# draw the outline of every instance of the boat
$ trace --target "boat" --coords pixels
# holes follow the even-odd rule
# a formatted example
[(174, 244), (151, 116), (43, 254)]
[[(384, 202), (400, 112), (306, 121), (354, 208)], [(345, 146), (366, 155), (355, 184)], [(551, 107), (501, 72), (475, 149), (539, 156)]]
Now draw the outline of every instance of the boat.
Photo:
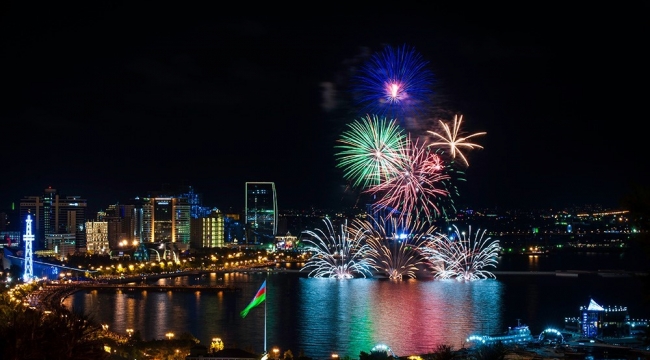
[(471, 335), (467, 338), (467, 342), (479, 345), (487, 345), (499, 343), (508, 344), (525, 344), (534, 341), (534, 338), (528, 326), (519, 322), (519, 319), (517, 326), (508, 328), (504, 333), (491, 335), (483, 335), (477, 334)]

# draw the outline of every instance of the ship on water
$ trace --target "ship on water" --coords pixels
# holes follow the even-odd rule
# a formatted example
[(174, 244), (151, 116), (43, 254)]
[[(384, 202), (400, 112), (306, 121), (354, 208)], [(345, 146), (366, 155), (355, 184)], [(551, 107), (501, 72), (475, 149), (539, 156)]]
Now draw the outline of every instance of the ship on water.
[(477, 334), (471, 335), (467, 338), (467, 342), (479, 345), (488, 345), (497, 343), (510, 344), (526, 344), (534, 341), (534, 338), (528, 326), (520, 323), (519, 319), (516, 327), (509, 327), (505, 332), (500, 334), (486, 335)]

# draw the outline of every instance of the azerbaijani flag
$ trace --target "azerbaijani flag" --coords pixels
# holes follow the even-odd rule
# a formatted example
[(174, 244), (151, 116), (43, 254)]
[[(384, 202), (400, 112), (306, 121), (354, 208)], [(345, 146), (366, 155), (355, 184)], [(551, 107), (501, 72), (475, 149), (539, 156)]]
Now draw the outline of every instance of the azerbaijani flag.
[(266, 280), (265, 280), (258, 291), (255, 296), (249, 304), (244, 310), (242, 310), (240, 314), (242, 318), (244, 318), (252, 308), (256, 307), (264, 301), (265, 301), (266, 295)]

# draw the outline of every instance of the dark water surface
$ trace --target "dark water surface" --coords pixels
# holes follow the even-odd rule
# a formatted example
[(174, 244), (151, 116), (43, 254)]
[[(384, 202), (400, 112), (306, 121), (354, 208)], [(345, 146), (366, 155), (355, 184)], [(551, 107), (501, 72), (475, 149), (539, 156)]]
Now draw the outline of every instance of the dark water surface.
[[(166, 333), (191, 333), (208, 347), (213, 336), (221, 338), (226, 347), (236, 347), (260, 353), (278, 346), (281, 352), (290, 349), (296, 357), (301, 351), (315, 360), (330, 359), (332, 353), (357, 358), (361, 351), (369, 352), (374, 345), (386, 344), (398, 355), (423, 354), (434, 350), (437, 345), (446, 344), (460, 349), (469, 334), (500, 332), (520, 321), (529, 325), (533, 334), (538, 334), (548, 327), (562, 329), (564, 318), (578, 316), (580, 306), (587, 305), (591, 298), (603, 306), (626, 306), (632, 318), (650, 318), (650, 308), (641, 297), (647, 277), (606, 278), (596, 275), (581, 275), (577, 277), (560, 277), (553, 275), (498, 275), (496, 279), (471, 282), (444, 281), (428, 279), (393, 281), (385, 279), (364, 279), (340, 280), (307, 278), (303, 273), (241, 273), (209, 274), (203, 277), (182, 277), (160, 280), (159, 283), (191, 284), (225, 284), (240, 288), (238, 293), (186, 292), (156, 292), (148, 291), (126, 292), (82, 291), (69, 296), (64, 302), (67, 307), (87, 313), (95, 320), (109, 325), (110, 330), (125, 334), (128, 328), (139, 330), (145, 340), (164, 339)], [(569, 257), (545, 256), (514, 256), (501, 259), (498, 271), (528, 271), (575, 270), (620, 269), (621, 255), (582, 254)], [(264, 280), (267, 279), (267, 300), (249, 313), (245, 319), (238, 314), (251, 300)]]

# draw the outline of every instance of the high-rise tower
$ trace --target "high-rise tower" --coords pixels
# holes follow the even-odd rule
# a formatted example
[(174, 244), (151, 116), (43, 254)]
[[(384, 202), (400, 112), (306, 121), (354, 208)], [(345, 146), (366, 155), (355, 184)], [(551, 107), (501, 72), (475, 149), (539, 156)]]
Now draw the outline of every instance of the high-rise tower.
[(190, 206), (187, 201), (187, 198), (168, 196), (156, 195), (142, 199), (142, 242), (148, 243), (159, 242), (169, 243), (174, 242), (185, 244), (190, 244)]
[(249, 244), (259, 244), (267, 242), (272, 242), (277, 232), (277, 222), (278, 218), (276, 190), (274, 182), (245, 182), (246, 191), (245, 196), (245, 224), (247, 237), (246, 242)]
[(74, 234), (75, 240), (75, 247), (81, 251), (85, 251), (86, 245), (86, 232), (85, 228), (86, 216), (86, 209), (87, 205), (86, 200), (76, 196), (70, 196), (62, 197), (58, 195), (56, 189), (47, 188), (42, 196), (27, 196), (20, 200), (20, 220), (25, 219), (27, 214), (32, 214), (34, 218), (33, 223), (34, 229), (33, 233), (35, 237), (34, 250), (36, 251), (46, 249), (46, 235), (53, 234)]

